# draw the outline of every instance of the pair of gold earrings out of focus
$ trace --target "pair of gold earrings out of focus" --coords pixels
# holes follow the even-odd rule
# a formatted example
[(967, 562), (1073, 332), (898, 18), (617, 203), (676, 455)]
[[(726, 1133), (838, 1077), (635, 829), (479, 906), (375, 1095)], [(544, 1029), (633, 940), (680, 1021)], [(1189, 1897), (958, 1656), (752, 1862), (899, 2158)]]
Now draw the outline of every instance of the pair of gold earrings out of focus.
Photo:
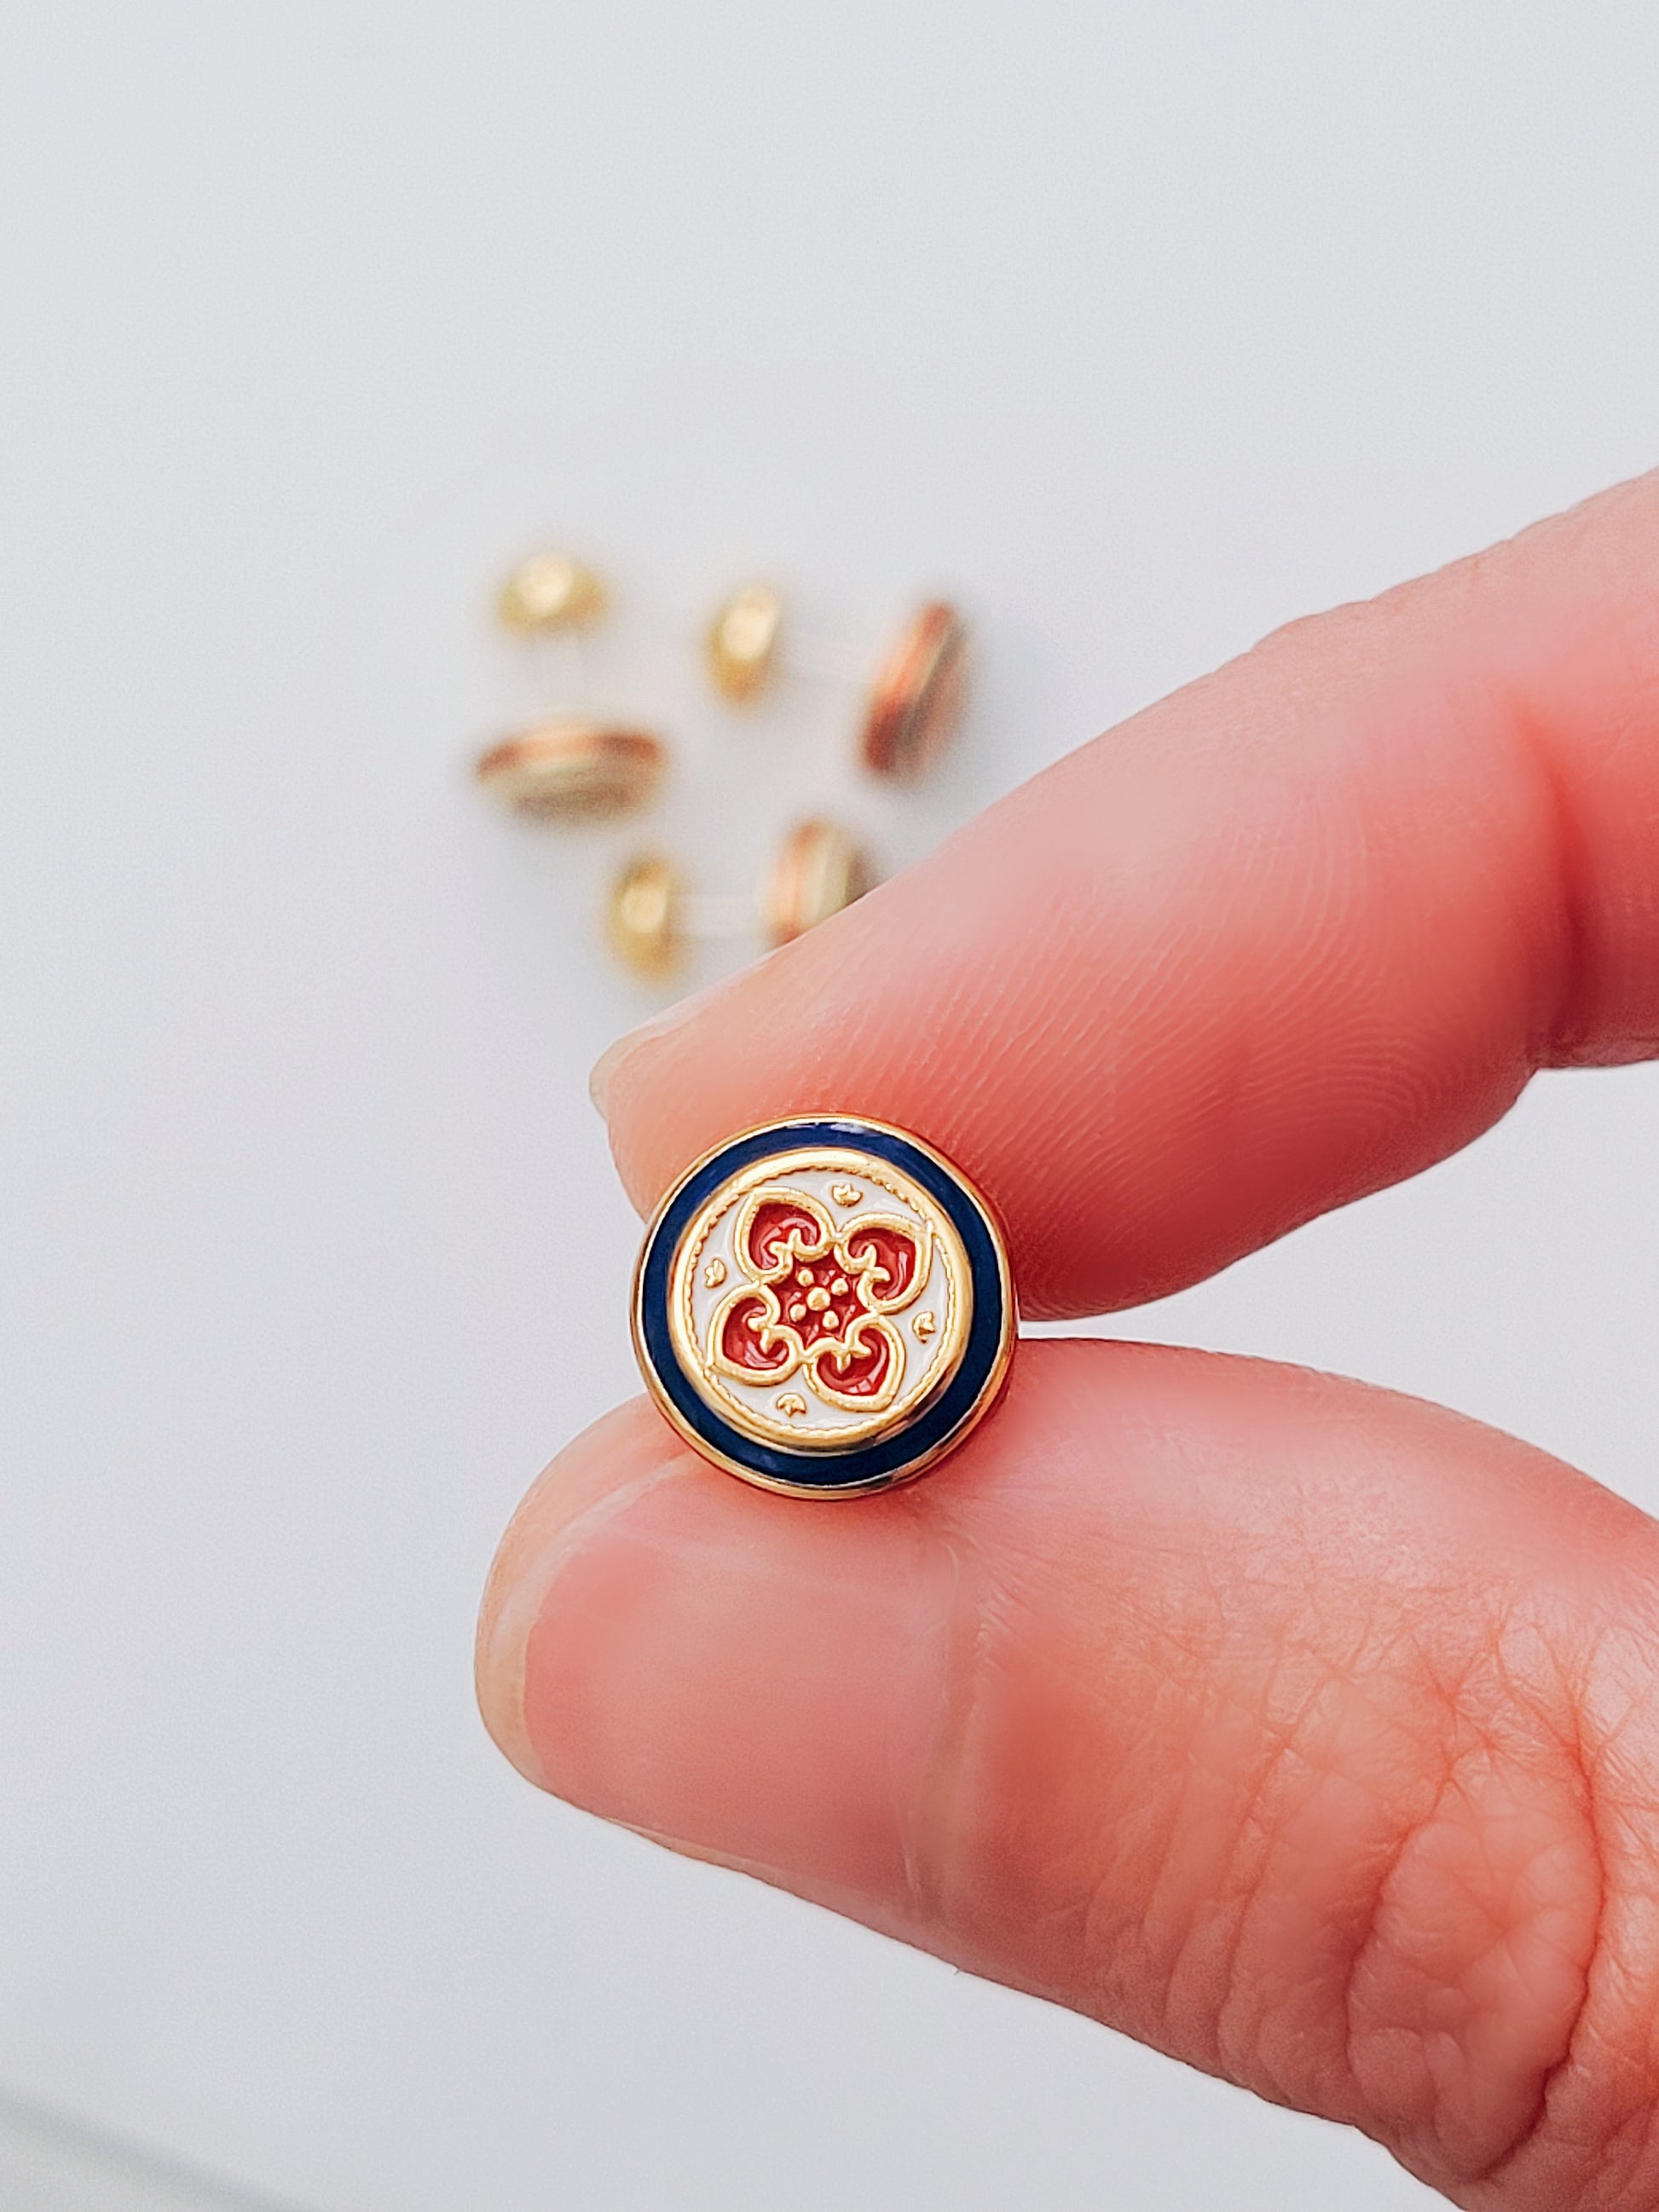
[[(757, 896), (700, 896), (690, 890), (677, 864), (657, 851), (629, 860), (613, 878), (606, 901), (606, 934), (617, 955), (635, 973), (656, 980), (673, 975), (694, 943), (760, 935), (771, 945), (785, 944), (860, 896), (874, 879), (866, 857), (853, 836), (836, 823), (816, 818), (797, 823), (783, 836)], [(479, 784), (516, 812), (544, 821), (599, 821), (642, 810), (658, 793), (670, 756), (659, 733), (582, 714), (543, 719), (488, 748), (475, 765)], [(902, 785), (915, 782), (945, 750), (961, 720), (966, 696), (966, 630), (959, 613), (945, 602), (931, 602), (903, 627), (863, 692), (855, 738), (858, 762), (869, 775)], [(704, 672), (717, 696), (736, 708), (750, 706), (769, 694), (786, 670), (836, 685), (856, 682), (848, 657), (834, 646), (792, 634), (782, 597), (769, 585), (750, 585), (736, 592), (717, 610), (704, 635)], [(508, 576), (497, 601), (501, 623), (520, 635), (579, 639), (605, 617), (611, 596), (592, 568), (567, 553), (547, 552), (529, 558)]]

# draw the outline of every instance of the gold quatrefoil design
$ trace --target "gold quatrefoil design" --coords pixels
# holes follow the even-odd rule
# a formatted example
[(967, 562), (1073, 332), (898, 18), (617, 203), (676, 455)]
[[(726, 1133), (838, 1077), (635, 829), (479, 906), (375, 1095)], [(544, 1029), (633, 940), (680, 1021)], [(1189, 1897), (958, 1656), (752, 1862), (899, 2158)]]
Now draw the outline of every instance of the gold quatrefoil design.
[[(826, 1405), (840, 1412), (874, 1413), (890, 1405), (903, 1383), (906, 1346), (892, 1316), (909, 1307), (927, 1279), (933, 1262), (932, 1230), (896, 1213), (869, 1212), (837, 1224), (818, 1198), (781, 1184), (763, 1185), (744, 1200), (730, 1247), (741, 1279), (714, 1310), (708, 1326), (704, 1356), (714, 1370), (749, 1385), (799, 1379)], [(830, 1193), (838, 1204), (855, 1204), (864, 1194), (854, 1185), (836, 1185)], [(775, 1404), (794, 1419), (795, 1408), (781, 1398)]]

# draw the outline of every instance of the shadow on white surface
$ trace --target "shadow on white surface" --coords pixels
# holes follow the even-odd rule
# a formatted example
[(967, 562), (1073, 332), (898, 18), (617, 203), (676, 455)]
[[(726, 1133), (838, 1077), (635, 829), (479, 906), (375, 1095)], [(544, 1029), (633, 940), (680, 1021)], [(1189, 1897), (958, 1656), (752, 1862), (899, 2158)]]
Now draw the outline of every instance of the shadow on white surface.
[(240, 2193), (209, 2178), (177, 2167), (0, 2094), (0, 2202), (8, 2212), (293, 2212), (270, 2200)]

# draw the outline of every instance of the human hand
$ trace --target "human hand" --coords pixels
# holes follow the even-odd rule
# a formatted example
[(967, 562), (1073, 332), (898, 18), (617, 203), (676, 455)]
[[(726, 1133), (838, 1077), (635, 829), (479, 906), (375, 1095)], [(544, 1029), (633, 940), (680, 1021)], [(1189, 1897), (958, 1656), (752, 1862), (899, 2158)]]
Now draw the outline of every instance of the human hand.
[[(1493, 2212), (1639, 2212), (1659, 2203), (1659, 1527), (1526, 1444), (1424, 1404), (1294, 1368), (1109, 1341), (1024, 1344), (1004, 1405), (938, 1473), (913, 1487), (838, 1507), (769, 1498), (706, 1466), (640, 1401), (579, 1437), (531, 1492), (496, 1559), (480, 1637), (480, 1701), (496, 1741), (540, 1786), (696, 1855), (728, 1862), (993, 1978), (1042, 1993), (1266, 2095), (1363, 2128), (1456, 2203)], [(1162, 1297), (1330, 1207), (1419, 1171), (1488, 1127), (1539, 1068), (1659, 1054), (1659, 477), (1376, 602), (1299, 624), (1057, 765), (855, 908), (612, 1057), (604, 1103), (626, 1185), (647, 1207), (694, 1157), (738, 1127), (793, 1112), (845, 1109), (915, 1128), (961, 1164), (1003, 1211), (1025, 1312), (1076, 1316)]]

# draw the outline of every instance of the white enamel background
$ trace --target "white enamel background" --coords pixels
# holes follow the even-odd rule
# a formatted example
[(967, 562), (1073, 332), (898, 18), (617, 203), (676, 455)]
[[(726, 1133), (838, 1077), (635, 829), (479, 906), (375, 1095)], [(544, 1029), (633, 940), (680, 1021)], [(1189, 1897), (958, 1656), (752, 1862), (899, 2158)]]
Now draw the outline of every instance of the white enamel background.
[[(502, 823), (466, 787), (466, 755), (535, 693), (486, 620), (499, 568), (550, 534), (589, 549), (627, 587), (592, 678), (615, 707), (673, 720), (688, 761), (660, 825), (715, 892), (755, 880), (774, 832), (805, 801), (843, 804), (891, 863), (959, 811), (1297, 613), (1385, 586), (1659, 459), (1659, 214), (1652, 121), (1659, 26), (1649, 0), (993, 5), (327, 1), (66, 0), (10, 14), (0, 80), (0, 2084), (313, 2212), (633, 2212), (636, 2207), (1044, 2212), (1400, 2212), (1429, 2200), (1370, 2147), (1186, 2074), (1109, 2035), (535, 1797), (490, 1750), (470, 1704), (471, 1615), (490, 1548), (520, 1491), (560, 1440), (635, 1387), (624, 1316), (635, 1234), (582, 1085), (592, 1057), (649, 1003), (605, 969), (588, 917), (619, 836), (548, 842)], [(1656, 1079), (1644, 1071), (1549, 1080), (1472, 1153), (1120, 1327), (1312, 1361), (1435, 1396), (1522, 1431), (1656, 1505)], [(719, 589), (759, 570), (795, 586), (816, 627), (867, 652), (913, 592), (959, 587), (983, 641), (971, 740), (939, 790), (902, 809), (846, 786), (833, 701), (742, 730), (700, 704), (684, 645)]]

